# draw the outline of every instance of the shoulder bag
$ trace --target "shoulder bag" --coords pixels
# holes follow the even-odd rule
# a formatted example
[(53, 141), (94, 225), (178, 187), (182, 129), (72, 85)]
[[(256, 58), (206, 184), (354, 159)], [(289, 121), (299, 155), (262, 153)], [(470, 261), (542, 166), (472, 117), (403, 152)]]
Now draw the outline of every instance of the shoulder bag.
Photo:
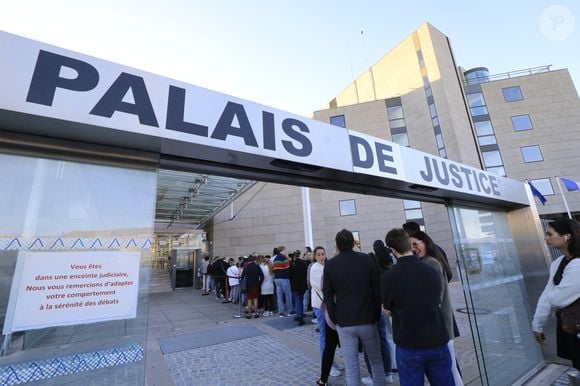
[(570, 334), (576, 334), (580, 333), (580, 298), (573, 303), (566, 307), (562, 309), (560, 313), (561, 325), (563, 331)]

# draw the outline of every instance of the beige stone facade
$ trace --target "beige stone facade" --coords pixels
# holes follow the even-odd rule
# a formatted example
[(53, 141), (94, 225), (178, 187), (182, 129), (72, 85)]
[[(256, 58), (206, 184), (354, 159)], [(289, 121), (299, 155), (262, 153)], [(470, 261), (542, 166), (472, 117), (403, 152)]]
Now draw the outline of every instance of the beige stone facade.
[[(314, 112), (313, 118), (325, 122), (336, 116), (343, 116), (347, 128), (393, 141), (385, 104), (393, 98), (400, 98), (409, 144), (412, 148), (439, 155), (442, 147), (436, 140), (437, 129), (441, 133), (444, 154), (450, 159), (479, 168), (485, 167), (468, 101), (462, 70), (455, 61), (448, 38), (426, 22), (349, 85), (319, 111)], [(555, 194), (547, 196), (548, 204), (537, 208), (542, 216), (561, 216), (566, 212), (554, 176), (562, 176), (580, 180), (578, 161), (580, 142), (580, 102), (574, 85), (567, 70), (557, 70), (485, 82), (478, 86), (485, 99), (489, 116), (494, 128), (497, 144), (507, 176), (515, 180), (550, 178)], [(303, 249), (305, 245), (301, 188), (259, 182), (230, 208), (224, 210), (213, 220), (213, 255), (246, 255), (252, 252), (269, 254), (276, 245), (284, 245), (290, 249)], [(313, 244), (325, 246), (331, 255), (334, 251), (334, 237), (337, 231), (344, 228), (359, 232), (362, 251), (371, 252), (373, 240), (382, 239), (390, 228), (399, 226), (406, 221), (403, 200), (327, 190), (310, 189)], [(421, 211), (426, 230), (447, 252), (451, 262), (456, 261), (447, 208), (441, 204), (421, 203)], [(539, 144), (544, 161), (524, 163), (520, 147)], [(534, 126), (532, 130), (514, 131), (510, 117), (528, 113)], [(523, 95), (523, 101), (505, 102), (501, 88), (519, 86)], [(356, 200), (356, 215), (340, 216), (340, 200)], [(572, 193), (565, 192), (571, 211), (580, 212), (580, 192)], [(425, 91), (430, 86), (431, 98)], [(239, 208), (239, 213), (231, 219)]]

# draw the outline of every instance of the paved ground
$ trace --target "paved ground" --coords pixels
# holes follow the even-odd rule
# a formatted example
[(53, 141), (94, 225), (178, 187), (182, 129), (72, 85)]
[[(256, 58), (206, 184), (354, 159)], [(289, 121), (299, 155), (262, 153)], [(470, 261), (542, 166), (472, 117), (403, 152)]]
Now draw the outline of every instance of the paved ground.
[[(149, 332), (146, 357), (147, 363), (146, 377), (149, 385), (165, 386), (171, 383), (181, 385), (313, 385), (319, 374), (318, 337), (313, 324), (308, 323), (300, 328), (289, 318), (280, 319), (276, 316), (257, 319), (234, 318), (239, 314), (239, 308), (232, 304), (223, 304), (213, 296), (201, 296), (200, 291), (193, 289), (181, 289), (170, 293), (160, 293), (151, 295), (149, 311)], [(455, 341), (456, 351), (466, 384), (479, 386), (479, 373), (473, 350), (467, 315), (458, 313), (457, 319), (462, 336)], [(173, 352), (162, 351), (159, 346), (169, 336), (181, 337), (181, 341), (190, 341), (200, 332), (204, 334), (205, 346), (200, 347), (192, 341), (192, 349), (181, 348)], [(232, 330), (243, 330), (251, 327), (255, 331), (262, 332), (256, 336), (238, 339), (232, 335)], [(458, 284), (452, 284), (454, 296), (460, 304), (457, 308), (461, 307), (462, 295)], [(330, 385), (344, 385), (344, 375), (330, 378)], [(230, 336), (229, 341), (219, 340), (220, 335)], [(362, 376), (367, 375), (361, 356)], [(206, 336), (213, 336), (214, 342)], [(394, 384), (398, 384), (397, 375)]]
[[(139, 307), (143, 324), (138, 330), (144, 332), (131, 335), (138, 338), (133, 342), (144, 349), (145, 359), (130, 363), (41, 380), (35, 383), (39, 385), (112, 385), (183, 386), (204, 385), (314, 385), (320, 370), (318, 336), (312, 323), (300, 327), (290, 318), (268, 317), (248, 320), (244, 318), (238, 318), (240, 309), (235, 304), (223, 304), (213, 296), (202, 296), (200, 290), (189, 288), (172, 291), (167, 287), (167, 271), (155, 270), (153, 276), (158, 276), (160, 287), (151, 286), (148, 298)], [(461, 335), (455, 342), (456, 355), (461, 368), (465, 384), (471, 386), (482, 385), (466, 313), (455, 312)], [(566, 385), (566, 366), (550, 365), (528, 382), (525, 386)], [(455, 281), (450, 288), (454, 310), (465, 307), (461, 286)], [(344, 385), (346, 380), (343, 375), (329, 378), (329, 385)], [(367, 375), (364, 363), (361, 358), (361, 376)], [(71, 345), (62, 345), (63, 352), (51, 355), (62, 355)], [(342, 361), (338, 351), (338, 362)], [(395, 385), (399, 384), (395, 374)], [(125, 343), (118, 340), (117, 345)]]
[[(223, 304), (213, 296), (201, 296), (200, 291), (193, 289), (181, 289), (170, 293), (153, 294), (150, 299), (148, 340), (147, 347), (146, 379), (148, 385), (163, 386), (174, 384), (179, 386), (202, 385), (313, 385), (319, 374), (318, 337), (312, 323), (299, 327), (289, 318), (280, 319), (276, 316), (254, 319), (234, 318), (240, 313), (237, 305)], [(456, 318), (462, 335), (455, 340), (456, 353), (466, 386), (481, 385), (467, 314), (456, 312)], [(182, 338), (176, 340), (190, 341), (197, 347), (170, 352), (162, 352), (159, 343), (171, 336)], [(557, 366), (540, 381), (530, 381), (530, 385), (551, 385), (559, 377), (557, 385), (562, 385), (562, 374), (568, 368)], [(465, 306), (460, 283), (451, 283), (453, 307), (457, 309)], [(344, 375), (329, 378), (329, 385), (345, 385)], [(251, 328), (251, 337), (237, 339), (234, 331), (242, 331)], [(192, 340), (196, 335), (206, 343), (196, 345)], [(367, 375), (361, 355), (361, 376)], [(227, 340), (217, 338), (222, 335), (229, 336)], [(399, 384), (395, 374), (395, 385)]]

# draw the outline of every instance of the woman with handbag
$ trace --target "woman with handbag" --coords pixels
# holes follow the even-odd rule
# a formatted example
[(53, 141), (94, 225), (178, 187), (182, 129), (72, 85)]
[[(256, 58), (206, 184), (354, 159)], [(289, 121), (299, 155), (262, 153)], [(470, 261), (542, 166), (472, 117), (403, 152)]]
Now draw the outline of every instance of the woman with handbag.
[[(571, 360), (574, 368), (580, 371), (580, 339), (577, 334), (564, 331), (562, 327), (562, 318), (561, 313), (568, 307), (578, 307), (580, 295), (580, 224), (570, 219), (561, 219), (549, 223), (545, 239), (548, 247), (559, 248), (564, 254), (550, 264), (550, 273), (548, 282), (538, 301), (532, 325), (535, 339), (541, 344), (546, 340), (543, 332), (543, 328), (552, 309), (556, 309), (557, 325), (557, 334), (556, 339), (557, 355), (563, 358)], [(564, 312), (570, 312), (570, 308)]]

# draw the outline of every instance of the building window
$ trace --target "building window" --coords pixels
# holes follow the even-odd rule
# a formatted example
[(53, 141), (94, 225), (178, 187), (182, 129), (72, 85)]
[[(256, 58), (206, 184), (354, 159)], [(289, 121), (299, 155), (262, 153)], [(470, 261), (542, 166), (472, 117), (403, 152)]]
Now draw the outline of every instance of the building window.
[(506, 176), (505, 168), (502, 166), (498, 166), (500, 167), (490, 167), (486, 168), (486, 170), (492, 173), (496, 174), (500, 176)]
[(431, 118), (433, 118), (437, 116), (437, 113), (436, 108), (434, 103), (428, 105), (430, 112)]
[(500, 153), (498, 150), (492, 150), (494, 151), (490, 151), (482, 152), (484, 163), (486, 167), (492, 167), (503, 166), (503, 164)]
[(401, 104), (400, 98), (394, 98), (386, 100), (387, 108), (387, 117), (389, 122), (389, 126), (391, 130), (391, 135), (392, 141), (400, 145), (405, 146), (409, 146), (409, 139), (407, 134), (403, 108)]
[(485, 100), (482, 93), (473, 93), (467, 94), (468, 104), (469, 102), (470, 111), (472, 116), (476, 116), (488, 114), (486, 105)]
[(495, 135), (490, 135), (488, 136), (484, 136), (478, 137), (478, 142), (480, 146), (490, 145), (497, 144), (496, 138)]
[(531, 120), (528, 114), (526, 114), (524, 115), (515, 116), (511, 117), (512, 123), (512, 125), (515, 131), (521, 131), (534, 129), (532, 125)]
[(502, 90), (505, 102), (509, 102), (523, 100), (523, 97), (519, 86), (515, 86), (513, 87), (503, 88)]
[(536, 145), (532, 146), (520, 147), (521, 151), (524, 162), (527, 163), (534, 162), (543, 161), (543, 158), (540, 147), (539, 145)]
[(404, 118), (404, 114), (403, 112), (402, 105), (397, 106), (388, 107), (387, 109), (388, 120), (402, 119)]
[(348, 216), (355, 215), (357, 214), (355, 200), (353, 199), (349, 199), (351, 200), (340, 200), (339, 203), (339, 208), (340, 216)]
[(405, 127), (405, 120), (403, 119), (395, 119), (393, 120), (389, 120), (389, 125), (391, 129)]
[(545, 196), (548, 195), (554, 195), (554, 191), (551, 182), (552, 181), (548, 178), (544, 178), (542, 179), (534, 179), (530, 180), (533, 186), (537, 188), (540, 193)]
[(399, 145), (409, 147), (410, 145), (408, 135), (407, 133), (400, 133), (398, 134), (392, 134), (392, 142), (399, 144)]
[(495, 135), (494, 134), (494, 130), (491, 121), (487, 120), (486, 121), (482, 121), (476, 122), (474, 123), (476, 131), (477, 136)]
[(341, 127), (346, 128), (345, 116), (343, 115), (340, 115), (336, 116), (331, 116), (330, 119), (330, 124)]
[(410, 221), (412, 220), (423, 219), (423, 215), (422, 211), (421, 204), (419, 201), (409, 200), (403, 200), (403, 205), (405, 212), (405, 216), (406, 220)]

